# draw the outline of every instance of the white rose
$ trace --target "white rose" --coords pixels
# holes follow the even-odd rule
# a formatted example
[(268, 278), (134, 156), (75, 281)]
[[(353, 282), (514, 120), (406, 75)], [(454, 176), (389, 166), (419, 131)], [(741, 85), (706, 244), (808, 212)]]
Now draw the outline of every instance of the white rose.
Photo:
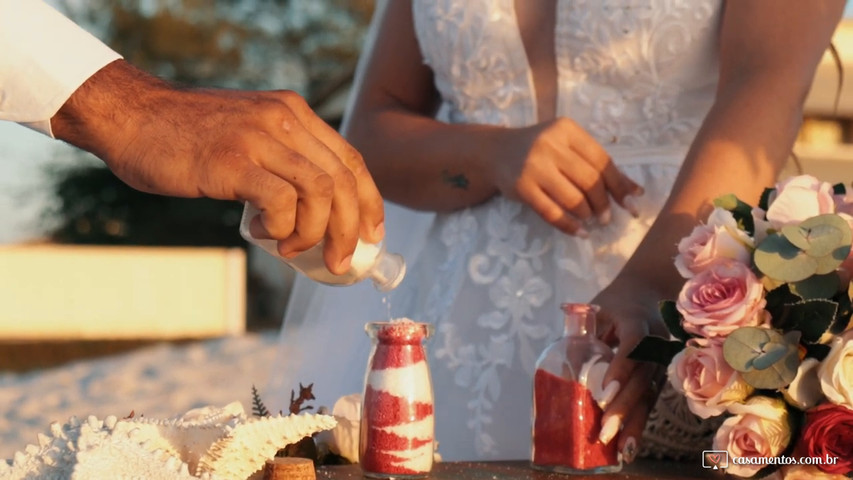
[(805, 410), (816, 406), (824, 397), (821, 391), (820, 382), (818, 375), (818, 370), (820, 363), (816, 358), (807, 358), (803, 360), (798, 368), (796, 376), (792, 382), (783, 390), (783, 394), (787, 402), (801, 410)]
[(853, 409), (853, 330), (848, 330), (846, 333), (834, 339), (829, 353), (819, 367), (818, 374), (822, 391), (830, 402)]

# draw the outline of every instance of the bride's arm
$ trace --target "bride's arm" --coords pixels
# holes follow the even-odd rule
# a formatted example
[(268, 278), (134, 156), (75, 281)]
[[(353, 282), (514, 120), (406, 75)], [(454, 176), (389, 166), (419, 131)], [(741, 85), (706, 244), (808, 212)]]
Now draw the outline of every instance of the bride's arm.
[(825, 0), (806, 2), (799, 0), (736, 0), (725, 3), (720, 38), (720, 79), (716, 100), (692, 145), (669, 198), (647, 235), (613, 283), (596, 298), (616, 329), (615, 333), (621, 346), (619, 360), (612, 365), (611, 373), (625, 386), (608, 409), (605, 417), (631, 412), (620, 439), (620, 448), (631, 435), (638, 441), (648, 409), (637, 408), (635, 401), (648, 390), (650, 370), (646, 364), (635, 374), (636, 365), (623, 357), (641, 337), (651, 331), (664, 332), (656, 314), (656, 302), (661, 299), (675, 298), (683, 282), (673, 265), (677, 242), (709, 213), (711, 200), (722, 194), (733, 192), (746, 201), (756, 201), (764, 188), (773, 185), (790, 152), (802, 118), (802, 106), (818, 63), (841, 16), (845, 0)]
[(344, 134), (361, 153), (384, 197), (412, 208), (436, 211), (450, 211), (480, 203), (499, 193), (526, 203), (557, 228), (569, 233), (578, 233), (581, 221), (593, 214), (606, 219), (610, 201), (608, 194), (621, 204), (626, 195), (639, 192), (639, 187), (615, 168), (603, 148), (571, 120), (562, 119), (518, 129), (481, 125), (446, 124), (433, 119), (440, 101), (430, 68), (424, 64), (414, 30), (411, 2), (391, 0), (379, 7), (375, 37), (362, 60), (357, 77), (353, 105), (343, 128)]

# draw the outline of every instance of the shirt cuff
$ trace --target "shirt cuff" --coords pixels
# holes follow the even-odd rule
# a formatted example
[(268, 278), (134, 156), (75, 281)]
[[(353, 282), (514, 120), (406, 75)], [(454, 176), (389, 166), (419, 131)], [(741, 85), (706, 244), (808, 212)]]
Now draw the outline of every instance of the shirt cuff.
[(0, 96), (0, 120), (14, 121), (51, 136), (50, 120), (78, 87), (96, 72), (109, 63), (122, 57), (83, 29), (40, 0), (0, 0)]

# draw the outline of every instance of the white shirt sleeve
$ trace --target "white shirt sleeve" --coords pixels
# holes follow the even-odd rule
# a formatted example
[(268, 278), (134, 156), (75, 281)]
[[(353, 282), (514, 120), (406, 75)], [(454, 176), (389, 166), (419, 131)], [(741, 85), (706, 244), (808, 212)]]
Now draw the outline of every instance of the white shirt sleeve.
[(17, 122), (51, 136), (50, 118), (57, 112), (74, 91), (103, 66), (122, 57), (93, 36), (40, 0), (0, 0), (0, 119)]

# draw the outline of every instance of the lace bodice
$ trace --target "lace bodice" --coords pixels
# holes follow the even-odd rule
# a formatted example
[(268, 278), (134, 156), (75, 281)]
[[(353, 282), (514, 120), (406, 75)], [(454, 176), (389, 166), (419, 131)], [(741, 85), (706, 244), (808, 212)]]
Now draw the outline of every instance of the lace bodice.
[[(585, 127), (604, 145), (644, 146), (690, 142), (712, 100), (717, 78), (716, 39), (720, 0), (557, 0), (555, 43), (558, 74), (558, 114), (570, 117)], [(413, 4), (415, 25), (422, 52), (435, 75), (435, 83), (446, 105), (451, 122), (493, 124), (518, 127), (535, 123), (537, 117), (534, 86), (515, 13), (514, 0), (415, 0)]]

